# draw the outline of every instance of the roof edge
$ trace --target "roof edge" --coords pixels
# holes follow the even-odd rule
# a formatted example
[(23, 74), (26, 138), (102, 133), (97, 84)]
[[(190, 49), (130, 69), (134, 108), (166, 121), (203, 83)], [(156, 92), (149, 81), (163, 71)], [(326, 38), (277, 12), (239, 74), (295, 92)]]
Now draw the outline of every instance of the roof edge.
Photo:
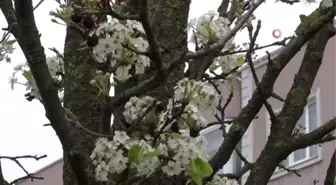
[[(59, 163), (62, 161), (63, 161), (63, 157), (62, 157), (58, 159), (49, 164), (34, 172), (32, 173), (36, 175), (46, 170)], [(14, 185), (19, 185), (28, 179), (24, 179), (24, 180), (18, 182)]]
[[(266, 64), (267, 62), (268, 56), (267, 54), (253, 61), (253, 64), (257, 66), (254, 67), (256, 68), (260, 67)], [(270, 54), (272, 58), (278, 55), (284, 47), (280, 47), (278, 48), (270, 53)], [(237, 71), (239, 73), (245, 70), (249, 69), (249, 67), (248, 63), (246, 63), (242, 65)]]

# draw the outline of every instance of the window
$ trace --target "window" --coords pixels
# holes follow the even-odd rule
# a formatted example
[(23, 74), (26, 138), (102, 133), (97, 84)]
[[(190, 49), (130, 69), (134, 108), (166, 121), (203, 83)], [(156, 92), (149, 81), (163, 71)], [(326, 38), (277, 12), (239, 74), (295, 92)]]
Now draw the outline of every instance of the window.
[[(204, 136), (207, 142), (207, 152), (210, 157), (214, 156), (220, 146), (224, 140), (222, 130), (220, 129), (220, 125), (215, 125), (201, 131), (200, 134)], [(229, 173), (233, 173), (233, 164), (232, 157), (226, 164), (223, 169), (218, 171), (217, 174)], [(228, 132), (230, 125), (226, 125), (226, 131)]]
[[(309, 97), (308, 100), (306, 107), (305, 107), (302, 115), (299, 120), (298, 119), (297, 125), (301, 125), (302, 128), (304, 128), (304, 133), (308, 133), (312, 131), (318, 127), (319, 121), (319, 111), (317, 97), (316, 95)], [(319, 153), (319, 149), (318, 145), (314, 145), (309, 147), (295, 151), (288, 156), (286, 160), (282, 161), (280, 164), (286, 167), (290, 167), (298, 164), (313, 158), (318, 157)], [(270, 132), (270, 128), (268, 128), (268, 131), (267, 136), (268, 136)], [(279, 110), (274, 112), (276, 113), (277, 114), (281, 111)], [(277, 170), (281, 169), (278, 166)], [(269, 114), (268, 117), (269, 119)]]
[[(312, 131), (317, 128), (318, 124), (318, 111), (317, 106), (316, 99), (317, 98), (313, 97), (308, 99), (308, 103), (304, 110), (304, 111), (300, 119), (298, 120), (297, 125), (302, 125), (300, 126), (304, 128), (305, 133), (308, 133)], [(282, 162), (283, 165), (289, 167), (287, 166), (292, 166), (307, 160), (318, 156), (318, 145), (314, 145), (309, 147), (295, 151), (291, 154), (290, 154), (286, 160)]]

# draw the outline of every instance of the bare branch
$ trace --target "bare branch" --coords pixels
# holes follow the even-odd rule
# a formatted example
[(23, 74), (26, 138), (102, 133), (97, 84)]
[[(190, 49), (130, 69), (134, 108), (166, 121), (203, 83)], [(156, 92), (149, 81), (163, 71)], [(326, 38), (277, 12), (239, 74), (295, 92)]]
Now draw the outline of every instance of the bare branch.
[(38, 5), (37, 3), (33, 9), (33, 11), (37, 9), (44, 1), (45, 0), (40, 0), (38, 3)]
[(147, 39), (149, 45), (150, 55), (154, 61), (156, 65), (155, 67), (158, 69), (162, 69), (163, 68), (163, 64), (160, 52), (158, 50), (158, 45), (157, 41), (155, 37), (155, 33), (153, 31), (149, 22), (148, 12), (147, 7), (147, 0), (140, 0), (139, 3), (139, 10), (140, 22), (142, 23)]
[(240, 178), (253, 167), (254, 164), (252, 163), (248, 163), (250, 164), (247, 164), (237, 172), (235, 173), (229, 173), (221, 175), (218, 176), (223, 176), (231, 179), (235, 179), (238, 180)]
[[(286, 46), (286, 42), (294, 37), (286, 37), (281, 41), (277, 41), (267, 45), (255, 47), (254, 46), (253, 51), (259, 50), (274, 46)], [(247, 50), (243, 50), (233, 51), (229, 50), (222, 52), (217, 53), (217, 56), (224, 56), (234, 54), (243, 53), (248, 52), (249, 49), (245, 49)]]
[(278, 121), (276, 116), (273, 110), (271, 105), (267, 102), (267, 98), (265, 93), (261, 86), (256, 73), (252, 59), (252, 55), (254, 46), (261, 27), (261, 22), (259, 19), (257, 26), (257, 28), (253, 36), (252, 35), (253, 28), (252, 25), (248, 26), (248, 30), (250, 35), (250, 46), (248, 51), (246, 54), (246, 60), (248, 63), (250, 67), (251, 72), (258, 91), (259, 92), (263, 102), (270, 116), (270, 118), (273, 124), (276, 124)]
[(298, 171), (294, 169), (290, 169), (286, 167), (283, 165), (279, 164), (278, 167), (279, 167), (287, 171), (287, 172), (291, 172), (295, 174), (296, 176), (301, 177), (301, 175), (297, 172)]
[(227, 12), (228, 7), (230, 2), (230, 0), (222, 0), (220, 5), (217, 10), (217, 12), (218, 12), (220, 16), (225, 16)]
[[(302, 136), (295, 140), (292, 140), (292, 143), (290, 147), (292, 147), (296, 149), (305, 148), (313, 144), (320, 143), (321, 141), (319, 140), (324, 139), (326, 139), (324, 137), (332, 132), (336, 129), (336, 117), (333, 118), (326, 123), (309, 133)], [(331, 140), (335, 137), (331, 137), (329, 136), (325, 141)]]
[[(11, 185), (16, 183), (22, 180), (27, 179), (31, 179), (31, 181), (36, 180), (34, 179), (43, 180), (43, 177), (38, 177), (31, 173), (29, 173), (21, 163), (19, 160), (22, 159), (35, 159), (37, 161), (39, 160), (48, 157), (45, 155), (40, 156), (34, 155), (36, 156), (29, 155), (26, 155), (22, 156), (18, 156), (14, 157), (6, 156), (0, 156), (0, 159), (6, 159), (10, 160), (14, 162), (23, 170), (26, 175), (17, 179), (16, 179), (9, 183), (7, 182), (4, 183), (7, 184)], [(1, 174), (1, 179), (4, 180), (2, 176), (2, 171)], [(1, 164), (0, 167), (1, 169)]]

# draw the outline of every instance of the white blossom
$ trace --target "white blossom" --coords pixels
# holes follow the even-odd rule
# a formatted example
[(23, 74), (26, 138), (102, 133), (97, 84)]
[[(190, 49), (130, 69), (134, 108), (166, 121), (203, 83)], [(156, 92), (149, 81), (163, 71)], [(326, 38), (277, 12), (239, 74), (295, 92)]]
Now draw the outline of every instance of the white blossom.
[(122, 66), (118, 67), (116, 71), (116, 75), (115, 78), (120, 81), (125, 81), (129, 79), (129, 78), (133, 75), (129, 74), (129, 70), (130, 70), (132, 66), (130, 65), (126, 65), (128, 66)]
[[(219, 17), (218, 14), (213, 11), (209, 11), (209, 12), (205, 14), (198, 18), (196, 22), (195, 30), (195, 34), (192, 35), (192, 37), (191, 41), (194, 42), (194, 38), (196, 35), (197, 40), (201, 43), (205, 44), (209, 41), (213, 42), (219, 39), (221, 39), (226, 35), (229, 30), (228, 26), (229, 22), (227, 18)], [(193, 21), (189, 24), (192, 25)]]
[(129, 101), (125, 104), (125, 110), (123, 114), (124, 115), (127, 122), (130, 123), (140, 118), (153, 103), (155, 99), (148, 96), (146, 96), (141, 98), (135, 97), (131, 97)]
[[(101, 24), (94, 34), (95, 34), (99, 37), (98, 44), (93, 47), (93, 53), (94, 57), (97, 61), (102, 63), (109, 62), (112, 67), (119, 66), (115, 73), (115, 78), (120, 81), (124, 81), (130, 78), (134, 74), (130, 74), (129, 71), (134, 65), (135, 69), (135, 74), (143, 74), (146, 67), (150, 66), (149, 57), (135, 53), (128, 49), (129, 48), (143, 52), (147, 50), (148, 46), (148, 42), (142, 37), (134, 37), (135, 32), (139, 32), (145, 34), (141, 23), (137, 21), (133, 20), (127, 20), (126, 23), (120, 21), (112, 17), (109, 22)], [(107, 61), (109, 53), (110, 55), (110, 61)]]
[(151, 158), (147, 158), (142, 162), (138, 164), (133, 163), (133, 166), (136, 168), (137, 172), (137, 176), (144, 176), (148, 177), (154, 173), (155, 173), (157, 169), (160, 164), (160, 159), (159, 161), (158, 157), (153, 157)]
[(181, 167), (181, 163), (176, 161), (177, 162), (169, 161), (168, 164), (162, 167), (162, 171), (168, 175), (171, 176), (180, 174), (182, 172), (183, 168)]
[(222, 177), (222, 178), (217, 175), (215, 175), (212, 180), (207, 183), (207, 185), (239, 185), (239, 183), (234, 179), (229, 179), (226, 177)]
[(130, 138), (127, 134), (126, 132), (122, 131), (115, 131), (114, 134), (115, 134), (113, 138), (113, 140), (118, 142), (122, 144), (125, 144)]

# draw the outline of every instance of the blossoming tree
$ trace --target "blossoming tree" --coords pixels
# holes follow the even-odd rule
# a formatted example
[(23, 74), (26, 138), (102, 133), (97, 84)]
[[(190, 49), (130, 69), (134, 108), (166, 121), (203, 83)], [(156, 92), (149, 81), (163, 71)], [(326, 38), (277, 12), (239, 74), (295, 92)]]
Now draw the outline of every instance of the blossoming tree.
[[(336, 139), (331, 133), (335, 128), (335, 118), (308, 134), (301, 134), (295, 126), (297, 121), (301, 115), (315, 77), (321, 62), (325, 44), (336, 33), (332, 23), (335, 16), (335, 1), (324, 0), (312, 14), (302, 18), (294, 36), (270, 45), (284, 45), (283, 49), (278, 56), (269, 63), (263, 78), (259, 81), (256, 75), (252, 60), (254, 51), (264, 48), (255, 44), (262, 22), (252, 23), (255, 19), (253, 13), (264, 1), (223, 0), (218, 9), (218, 13), (210, 12), (188, 22), (190, 0), (126, 0), (122, 1), (96, 0), (71, 0), (64, 2), (56, 0), (60, 6), (49, 14), (54, 17), (53, 22), (67, 26), (64, 52), (60, 52), (53, 48), (56, 56), (46, 58), (35, 22), (32, 0), (0, 0), (0, 7), (8, 23), (7, 31), (1, 41), (1, 59), (9, 61), (13, 43), (18, 42), (28, 62), (16, 67), (11, 82), (26, 85), (28, 93), (25, 95), (28, 101), (38, 100), (44, 105), (50, 124), (56, 132), (63, 147), (64, 153), (63, 185), (124, 185), (173, 185), (195, 184), (220, 185), (237, 184), (237, 179), (250, 170), (246, 185), (266, 185), (277, 165), (295, 150), (319, 143), (327, 142)], [(272, 122), (271, 136), (257, 160), (253, 163), (247, 162), (245, 166), (235, 174), (216, 175), (216, 172), (226, 164), (239, 141), (262, 106), (266, 107)], [(216, 86), (224, 84), (231, 88), (233, 83), (240, 78), (236, 71), (243, 65), (249, 65), (257, 87), (247, 106), (243, 108), (239, 116), (230, 121), (225, 121), (225, 116), (217, 117), (217, 122), (209, 123), (203, 116), (200, 110), (215, 111), (219, 105), (224, 112), (231, 99), (229, 97), (227, 103)], [(269, 97), (278, 97), (272, 88), (281, 71), (306, 42), (309, 42), (304, 56), (310, 59), (303, 61), (280, 114), (276, 115), (267, 101)], [(223, 132), (226, 124), (232, 124), (229, 132), (224, 134), (224, 141), (214, 156), (208, 156), (205, 151), (206, 143), (199, 131), (215, 124), (221, 125)], [(250, 37), (250, 43), (243, 49), (233, 43), (234, 36), (242, 29), (247, 29)], [(189, 51), (187, 47), (189, 41), (195, 45), (195, 51)], [(18, 82), (16, 75), (23, 75), (27, 82)], [(279, 0), (290, 5), (299, 0)], [(9, 40), (10, 33), (14, 36), (15, 40)], [(114, 95), (110, 96), (110, 90), (114, 88)], [(34, 178), (33, 174), (27, 174), (27, 178)], [(111, 127), (111, 115), (114, 121)]]

